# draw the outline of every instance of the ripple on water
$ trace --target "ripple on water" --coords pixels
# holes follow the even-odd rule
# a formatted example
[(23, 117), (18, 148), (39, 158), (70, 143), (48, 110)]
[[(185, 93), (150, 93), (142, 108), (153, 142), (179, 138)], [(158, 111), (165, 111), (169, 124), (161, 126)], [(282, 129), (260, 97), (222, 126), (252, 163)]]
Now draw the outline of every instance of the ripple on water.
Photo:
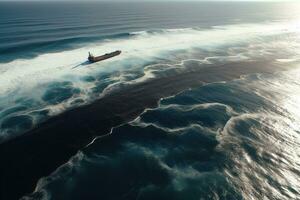
[(83, 81), (88, 82), (93, 82), (97, 79), (95, 77), (91, 76), (86, 76), (82, 78)]
[[(5, 140), (5, 135), (7, 135), (10, 137), (16, 136), (16, 134), (19, 134), (23, 132), (32, 128), (33, 126), (33, 119), (31, 116), (25, 115), (21, 115), (17, 116), (14, 116), (5, 118), (0, 125), (2, 134), (1, 132), (2, 137), (0, 137), (0, 143), (3, 138), (2, 138), (3, 136)], [(4, 132), (4, 137), (3, 135)]]
[(69, 99), (75, 95), (79, 94), (80, 93), (80, 89), (74, 87), (72, 83), (73, 82), (57, 82), (49, 85), (47, 89), (42, 98), (44, 101), (48, 103), (53, 105), (58, 104)]
[(4, 110), (0, 112), (0, 116), (1, 118), (9, 115), (13, 113), (15, 113), (29, 109), (25, 106), (16, 106), (11, 108), (5, 109)]

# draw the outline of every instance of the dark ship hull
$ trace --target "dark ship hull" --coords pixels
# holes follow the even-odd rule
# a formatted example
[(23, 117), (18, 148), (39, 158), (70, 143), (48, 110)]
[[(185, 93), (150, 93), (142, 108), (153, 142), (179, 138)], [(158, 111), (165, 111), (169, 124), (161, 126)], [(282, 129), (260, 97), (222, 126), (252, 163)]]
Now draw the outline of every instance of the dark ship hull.
[(121, 54), (121, 51), (117, 50), (119, 51), (117, 51), (103, 55), (95, 57), (96, 56), (91, 56), (91, 54), (88, 58), (88, 60), (92, 63), (101, 61), (117, 56)]

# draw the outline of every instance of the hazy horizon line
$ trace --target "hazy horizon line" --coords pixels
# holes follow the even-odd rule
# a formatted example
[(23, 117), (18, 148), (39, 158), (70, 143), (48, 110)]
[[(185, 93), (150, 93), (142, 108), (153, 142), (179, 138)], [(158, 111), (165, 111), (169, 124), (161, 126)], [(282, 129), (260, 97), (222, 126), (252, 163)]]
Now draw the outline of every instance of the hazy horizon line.
[(281, 3), (288, 2), (300, 2), (296, 0), (83, 0), (85, 1), (79, 0), (0, 0), (0, 2), (8, 2), (6, 3), (15, 2), (78, 2), (82, 3), (87, 2), (104, 2), (109, 3), (116, 2), (114, 3), (129, 2), (141, 3), (144, 2), (180, 2), (184, 3), (191, 2), (207, 2), (205, 3), (214, 2), (283, 2)]

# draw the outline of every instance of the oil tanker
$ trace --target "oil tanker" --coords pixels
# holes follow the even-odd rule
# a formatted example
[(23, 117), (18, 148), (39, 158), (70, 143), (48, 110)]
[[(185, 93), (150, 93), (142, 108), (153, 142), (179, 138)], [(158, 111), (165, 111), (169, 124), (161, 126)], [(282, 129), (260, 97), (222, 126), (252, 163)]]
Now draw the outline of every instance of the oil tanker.
[(88, 58), (89, 62), (93, 63), (101, 61), (117, 56), (121, 54), (121, 52), (122, 51), (119, 50), (109, 53), (99, 56), (93, 56), (89, 51), (89, 56)]

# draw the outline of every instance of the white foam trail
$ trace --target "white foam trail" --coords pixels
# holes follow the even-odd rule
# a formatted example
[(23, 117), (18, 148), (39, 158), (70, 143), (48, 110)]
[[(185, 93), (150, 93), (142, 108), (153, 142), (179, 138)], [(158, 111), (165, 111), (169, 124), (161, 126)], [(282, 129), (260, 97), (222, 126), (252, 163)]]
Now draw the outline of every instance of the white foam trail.
[(220, 103), (202, 103), (204, 104), (188, 105), (184, 105), (172, 104), (164, 106), (159, 107), (158, 109), (160, 110), (171, 109), (169, 108), (174, 109), (183, 112), (189, 112), (194, 110), (198, 110), (198, 109), (202, 110), (217, 106), (224, 107), (227, 113), (228, 114), (232, 115), (236, 115), (237, 114), (230, 106)]
[[(208, 29), (194, 29), (190, 28), (139, 32), (126, 39), (113, 39), (87, 45), (84, 47), (67, 51), (52, 53), (46, 53), (31, 59), (18, 59), (8, 63), (0, 64), (0, 108), (8, 108), (16, 106), (15, 101), (20, 98), (33, 99), (37, 102), (37, 107), (32, 106), (29, 111), (40, 110), (43, 108), (50, 110), (49, 115), (56, 115), (73, 106), (72, 102), (77, 99), (81, 99), (84, 103), (89, 102), (95, 98), (99, 98), (117, 88), (122, 84), (133, 84), (153, 78), (164, 72), (179, 72), (189, 67), (189, 62), (198, 62), (200, 67), (201, 64), (209, 64), (217, 62), (222, 62), (247, 60), (254, 57), (267, 55), (272, 48), (291, 47), (298, 50), (297, 42), (292, 41), (284, 42), (270, 42), (267, 44), (260, 44), (261, 37), (299, 32), (295, 23), (269, 23), (267, 24), (246, 24), (221, 26)], [(50, 105), (42, 98), (50, 82), (61, 82), (66, 81), (72, 83), (72, 87), (80, 89), (80, 93), (67, 100), (55, 105)], [(214, 50), (226, 51), (224, 56), (212, 56), (194, 59), (187, 59), (174, 57), (174, 63), (164, 63), (157, 65), (149, 65), (145, 67), (146, 64), (154, 60), (164, 59), (171, 55), (173, 56), (175, 51), (199, 48), (206, 51), (216, 51)], [(89, 65), (79, 65), (86, 60), (87, 52), (91, 51), (95, 54), (103, 54), (117, 49), (121, 49), (123, 53), (119, 56), (106, 61)], [(106, 73), (112, 74), (119, 71), (121, 75), (108, 78), (110, 82), (104, 91), (96, 97), (93, 88), (105, 80), (98, 80), (94, 82), (83, 81), (83, 77), (88, 76), (93, 76)], [(127, 70), (137, 70), (141, 71), (145, 74), (132, 80), (127, 80), (122, 73)], [(242, 44), (246, 44), (245, 48), (237, 47)], [(256, 45), (250, 46), (256, 42)], [(0, 118), (0, 127), (2, 122)]]
[[(128, 39), (114, 40), (108, 40), (86, 46), (86, 47), (63, 52), (44, 54), (29, 60), (15, 60), (9, 63), (1, 64), (0, 68), (1, 72), (0, 85), (0, 95), (21, 87), (24, 89), (25, 87), (30, 88), (37, 84), (59, 79), (64, 79), (68, 76), (78, 76), (84, 74), (91, 74), (96, 71), (109, 71), (118, 68), (121, 61), (129, 62), (126, 58), (133, 59), (137, 57), (144, 59), (148, 59), (159, 55), (163, 52), (175, 50), (185, 49), (193, 47), (200, 47), (205, 49), (209, 49), (228, 44), (233, 44), (239, 42), (244, 42), (254, 37), (275, 34), (282, 32), (289, 32), (294, 30), (292, 25), (278, 24), (244, 24), (240, 25), (231, 25), (204, 30), (192, 29), (181, 29), (165, 30), (157, 33), (153, 32), (150, 33), (146, 32), (138, 33), (133, 37)], [(120, 56), (104, 62), (92, 65), (88, 67), (80, 67), (75, 70), (71, 68), (86, 60), (87, 52), (91, 51), (98, 55), (115, 50), (120, 48), (123, 52)]]

